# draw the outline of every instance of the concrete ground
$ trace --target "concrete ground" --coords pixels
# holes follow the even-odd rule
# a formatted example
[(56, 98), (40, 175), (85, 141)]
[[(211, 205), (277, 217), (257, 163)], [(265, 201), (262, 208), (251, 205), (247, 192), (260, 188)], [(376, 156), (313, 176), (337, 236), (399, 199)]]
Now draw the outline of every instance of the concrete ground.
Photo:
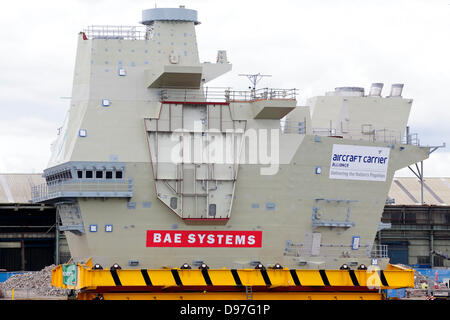
[(37, 295), (32, 292), (32, 290), (28, 289), (15, 289), (14, 292), (14, 298), (12, 290), (3, 290), (3, 293), (4, 297), (0, 299), (1, 300), (67, 300), (67, 296), (47, 296)]

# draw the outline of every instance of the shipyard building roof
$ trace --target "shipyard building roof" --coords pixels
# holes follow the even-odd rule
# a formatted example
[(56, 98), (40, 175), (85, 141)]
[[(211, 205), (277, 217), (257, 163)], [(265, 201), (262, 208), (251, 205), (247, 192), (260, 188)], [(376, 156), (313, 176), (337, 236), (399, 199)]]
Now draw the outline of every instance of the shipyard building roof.
[[(412, 177), (396, 177), (391, 186), (388, 196), (396, 201), (392, 204), (399, 205), (414, 205), (421, 204), (421, 184), (418, 178)], [(424, 178), (423, 195), (424, 203), (430, 205), (450, 205), (450, 177), (433, 177), (431, 178)]]
[(16, 203), (21, 204), (25, 204), (30, 202), (31, 196), (31, 186), (46, 183), (41, 173), (37, 174), (0, 174), (0, 204)]
[[(0, 174), (0, 204), (17, 203), (29, 203), (31, 196), (31, 186), (46, 183), (41, 173), (37, 174)], [(414, 177), (395, 177), (387, 197), (393, 200), (393, 205), (421, 205), (421, 185), (418, 179)], [(450, 177), (442, 178), (436, 176), (431, 178), (425, 178), (423, 190), (424, 203), (428, 205), (446, 205), (450, 206)]]

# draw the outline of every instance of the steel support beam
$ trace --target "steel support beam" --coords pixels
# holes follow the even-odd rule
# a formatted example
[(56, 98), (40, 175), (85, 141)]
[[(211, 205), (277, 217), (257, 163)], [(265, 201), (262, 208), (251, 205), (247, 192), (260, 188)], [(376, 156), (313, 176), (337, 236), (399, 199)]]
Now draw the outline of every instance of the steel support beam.
[(432, 253), (434, 250), (434, 234), (433, 230), (430, 230), (429, 238), (430, 246), (430, 265), (432, 269), (434, 266), (434, 257)]
[(59, 259), (60, 233), (59, 227), (60, 223), (59, 220), (59, 215), (57, 210), (56, 209), (55, 216), (55, 265), (59, 265), (60, 259)]
[[(214, 292), (203, 291), (199, 292), (164, 293), (105, 293), (101, 294), (93, 293), (80, 293), (77, 300), (95, 300), (99, 299), (106, 300), (249, 300), (245, 292)], [(313, 292), (252, 292), (252, 300), (383, 300), (383, 294), (376, 292)]]
[(419, 170), (419, 167), (416, 162), (415, 165), (417, 172), (409, 166), (408, 167), (419, 180), (421, 185), (421, 204), (424, 205), (424, 194), (423, 189), (424, 191), (423, 166), (423, 161), (420, 162), (421, 165)]

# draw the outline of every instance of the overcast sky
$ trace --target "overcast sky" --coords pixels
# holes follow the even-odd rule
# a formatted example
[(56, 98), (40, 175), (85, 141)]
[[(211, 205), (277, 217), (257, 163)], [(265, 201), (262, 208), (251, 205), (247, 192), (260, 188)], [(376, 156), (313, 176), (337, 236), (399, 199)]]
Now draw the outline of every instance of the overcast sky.
[[(108, 0), (20, 1), (2, 2), (0, 13), (0, 38), (2, 42), (0, 54), (0, 173), (42, 172), (50, 156), (50, 144), (56, 136), (56, 129), (61, 126), (68, 108), (71, 94), (78, 32), (88, 25), (139, 25), (143, 9), (157, 7), (177, 7), (181, 5), (197, 10), (201, 24), (196, 27), (201, 61), (215, 61), (217, 49), (227, 50), (228, 59), (233, 65), (233, 70), (209, 85), (218, 86), (231, 86), (238, 90), (248, 88), (248, 80), (237, 75), (240, 73), (262, 73), (273, 75), (260, 81), (259, 86), (299, 88), (298, 105), (304, 104), (306, 99), (341, 86), (359, 86), (368, 89), (373, 81), (386, 84), (382, 95), (388, 95), (391, 83), (405, 83), (403, 96), (414, 100), (409, 123), (412, 132), (417, 132), (423, 145), (440, 145), (444, 142), (450, 143), (450, 0), (378, 0), (374, 1), (304, 0), (253, 1), (181, 0), (177, 1)], [(450, 176), (450, 153), (448, 147), (434, 152), (424, 165), (426, 176)], [(408, 168), (397, 174), (408, 175)]]

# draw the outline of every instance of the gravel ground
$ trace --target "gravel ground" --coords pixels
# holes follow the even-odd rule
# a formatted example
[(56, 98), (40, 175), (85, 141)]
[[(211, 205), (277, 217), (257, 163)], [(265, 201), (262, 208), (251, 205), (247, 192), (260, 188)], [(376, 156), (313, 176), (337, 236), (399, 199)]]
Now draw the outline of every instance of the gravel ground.
[(30, 298), (38, 296), (41, 297), (63, 297), (68, 295), (69, 290), (52, 287), (51, 282), (51, 271), (56, 265), (50, 265), (37, 272), (31, 272), (12, 276), (4, 282), (0, 284), (0, 289), (5, 297), (10, 297), (13, 288), (17, 293), (17, 298), (24, 296), (24, 298)]

